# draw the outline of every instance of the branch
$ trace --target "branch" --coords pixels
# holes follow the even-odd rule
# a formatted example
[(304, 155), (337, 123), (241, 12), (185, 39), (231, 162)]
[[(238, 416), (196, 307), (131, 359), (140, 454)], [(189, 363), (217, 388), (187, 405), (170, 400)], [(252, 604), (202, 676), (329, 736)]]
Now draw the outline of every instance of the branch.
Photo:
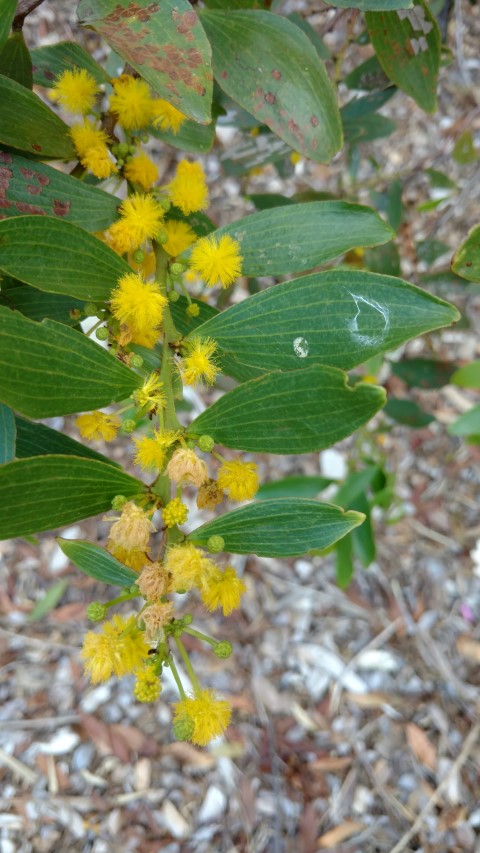
[(19, 0), (12, 26), (16, 30), (20, 30), (23, 26), (25, 18), (41, 4), (44, 0)]

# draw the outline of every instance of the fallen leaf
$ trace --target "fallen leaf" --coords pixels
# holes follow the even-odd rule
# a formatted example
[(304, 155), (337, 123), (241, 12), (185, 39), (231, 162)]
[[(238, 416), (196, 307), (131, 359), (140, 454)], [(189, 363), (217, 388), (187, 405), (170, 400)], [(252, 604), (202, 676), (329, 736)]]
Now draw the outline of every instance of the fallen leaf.
[(409, 723), (406, 728), (407, 740), (410, 747), (416, 758), (423, 764), (433, 770), (435, 770), (437, 763), (437, 756), (435, 748), (424, 731), (414, 723)]
[(347, 768), (352, 764), (353, 758), (350, 756), (325, 756), (327, 757), (320, 758), (309, 763), (308, 769), (313, 772), (333, 772)]
[(353, 821), (345, 821), (344, 823), (327, 832), (318, 839), (317, 848), (323, 850), (332, 848), (341, 842), (349, 838), (353, 835), (359, 832), (364, 828), (364, 824)]

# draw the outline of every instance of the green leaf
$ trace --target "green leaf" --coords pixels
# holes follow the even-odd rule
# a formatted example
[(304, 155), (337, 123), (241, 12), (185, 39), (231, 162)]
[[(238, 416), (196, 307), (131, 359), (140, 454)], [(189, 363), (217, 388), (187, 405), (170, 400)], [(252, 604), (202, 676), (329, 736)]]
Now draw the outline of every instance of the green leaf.
[(353, 540), (350, 534), (336, 543), (335, 549), (336, 555), (336, 577), (338, 586), (342, 589), (347, 588), (354, 574), (353, 549)]
[(95, 460), (59, 455), (28, 458), (8, 463), (0, 468), (0, 503), (2, 510), (0, 517), (0, 539), (17, 537), (62, 527), (109, 510), (114, 497), (119, 494), (131, 497), (141, 493), (145, 488), (142, 483), (113, 466)]
[(99, 85), (111, 82), (109, 76), (84, 48), (73, 42), (64, 41), (36, 48), (31, 51), (31, 57), (33, 65), (33, 78), (35, 84), (49, 88), (54, 85), (55, 78), (67, 70), (78, 68), (84, 69), (90, 73)]
[(458, 185), (443, 172), (428, 167), (425, 172), (429, 179), (430, 183), (433, 188), (458, 190)]
[(453, 272), (469, 281), (480, 282), (480, 224), (473, 227), (470, 231), (466, 240), (460, 246), (457, 250), (453, 258), (452, 267)]
[(212, 87), (211, 52), (209, 44), (195, 11), (187, 0), (164, 0), (160, 3), (133, 3), (129, 0), (81, 0), (76, 10), (81, 23), (94, 29), (107, 41), (117, 54), (129, 63), (149, 84), (158, 95), (167, 100), (188, 117), (203, 123), (209, 123), (211, 115)]
[(368, 91), (382, 89), (391, 84), (384, 72), (376, 56), (374, 55), (363, 62), (345, 77), (344, 82), (348, 88)]
[(265, 166), (270, 163), (280, 165), (291, 153), (291, 147), (269, 131), (260, 133), (254, 137), (242, 138), (239, 143), (229, 146), (220, 157), (223, 172), (229, 176), (241, 176), (256, 168)]
[(304, 32), (307, 37), (312, 43), (316, 50), (318, 55), (322, 59), (329, 59), (331, 56), (331, 52), (327, 47), (321, 37), (305, 18), (303, 18), (298, 12), (293, 12), (288, 15), (288, 20)]
[(352, 506), (357, 500), (361, 496), (366, 492), (374, 480), (378, 475), (380, 470), (378, 466), (370, 466), (360, 471), (356, 471), (350, 474), (338, 490), (335, 496), (335, 502), (339, 505), (346, 509), (352, 508)]
[(61, 549), (71, 562), (85, 574), (101, 582), (121, 587), (128, 587), (134, 584), (138, 578), (138, 573), (125, 566), (102, 548), (88, 541), (71, 540), (56, 538)]
[(17, 5), (17, 0), (0, 0), (0, 50), (7, 40), (10, 32)]
[(46, 158), (70, 160), (75, 158), (75, 151), (68, 133), (69, 127), (33, 93), (20, 84), (0, 74), (0, 100), (1, 108), (0, 143)]
[(323, 449), (353, 433), (359, 426), (367, 422), (385, 403), (385, 390), (372, 385), (359, 383), (353, 388), (347, 385), (345, 373), (337, 369), (316, 365), (303, 370), (274, 373), (246, 382), (225, 394), (192, 422), (187, 432), (195, 437), (207, 433), (219, 444), (240, 450), (281, 454), (297, 454)]
[(223, 90), (261, 123), (265, 124), (294, 149), (318, 162), (329, 162), (342, 145), (341, 123), (335, 94), (324, 67), (313, 45), (302, 31), (288, 20), (266, 11), (202, 11), (201, 18), (212, 45), (215, 78)]
[(15, 422), (17, 434), (16, 449), (15, 456), (20, 459), (43, 455), (67, 455), (98, 460), (118, 468), (118, 464), (92, 449), (76, 441), (68, 436), (41, 423), (35, 423), (16, 415)]
[(473, 137), (470, 131), (464, 131), (456, 141), (452, 154), (452, 158), (460, 165), (466, 165), (474, 162), (478, 159), (478, 155), (474, 143)]
[(0, 294), (0, 304), (12, 310), (20, 311), (24, 316), (39, 322), (46, 318), (52, 319), (70, 326), (78, 325), (78, 316), (72, 315), (71, 311), (83, 311), (84, 302), (67, 296), (44, 293), (34, 288), (16, 281), (5, 276), (0, 283), (1, 287)]
[(152, 127), (149, 132), (153, 136), (161, 140), (166, 144), (187, 152), (200, 153), (207, 153), (212, 149), (215, 139), (215, 135), (216, 127), (213, 121), (208, 125), (202, 125), (192, 121), (186, 121), (176, 134), (171, 131), (163, 131)]
[(234, 305), (200, 326), (193, 334), (203, 337), (212, 337), (218, 344), (221, 370), (241, 381), (275, 369), (294, 370), (318, 363), (348, 370), (362, 363), (378, 353), (385, 352), (427, 331), (450, 324), (458, 319), (459, 315), (455, 307), (402, 280), (361, 271), (334, 270), (302, 277), (271, 287)]
[(9, 407), (0, 403), (0, 466), (13, 460), (15, 456), (16, 433), (14, 412)]
[(314, 498), (329, 485), (332, 483), (331, 479), (319, 476), (293, 475), (278, 480), (265, 483), (261, 485), (256, 495), (256, 500), (263, 500), (275, 498), (284, 498), (289, 497), (300, 498)]
[(367, 499), (364, 495), (359, 495), (352, 506), (350, 508), (364, 513), (366, 519), (361, 526), (352, 531), (353, 549), (355, 554), (361, 562), (365, 569), (375, 560), (376, 554), (376, 547), (372, 523), (371, 520), (369, 503)]
[(291, 205), (295, 204), (295, 200), (277, 193), (254, 193), (247, 196), (247, 197), (255, 206), (260, 211), (267, 210), (278, 207)]
[(468, 411), (463, 414), (453, 423), (449, 425), (448, 432), (453, 435), (460, 436), (480, 436), (480, 404), (477, 404)]
[(12, 276), (43, 291), (71, 296), (86, 301), (104, 301), (109, 299), (111, 289), (116, 286), (118, 279), (131, 270), (126, 262), (101, 241), (77, 226), (68, 222), (45, 216), (23, 216), (0, 221), (0, 269)]
[(401, 272), (400, 257), (398, 248), (394, 242), (386, 245), (369, 249), (364, 253), (363, 262), (366, 268), (372, 272), (390, 276), (400, 276)]
[(398, 12), (366, 12), (365, 19), (370, 38), (378, 59), (389, 79), (407, 94), (411, 96), (421, 108), (427, 112), (434, 112), (437, 107), (437, 85), (441, 54), (441, 39), (438, 25), (424, 0), (414, 0), (413, 8)]
[(454, 372), (450, 379), (452, 383), (462, 387), (471, 388), (475, 389), (480, 388), (480, 360), (477, 360), (460, 368)]
[(435, 420), (433, 416), (423, 411), (416, 402), (404, 399), (398, 399), (390, 396), (386, 405), (384, 411), (388, 416), (399, 423), (412, 428), (422, 428), (427, 426)]
[(119, 201), (116, 197), (67, 175), (41, 162), (33, 162), (13, 152), (0, 151), (0, 163), (3, 189), (2, 212), (6, 217), (16, 217), (28, 214), (54, 216), (79, 226), (88, 231), (99, 231), (108, 227), (118, 216), (117, 212)]
[(416, 242), (416, 251), (418, 259), (429, 265), (433, 264), (434, 261), (446, 254), (451, 254), (451, 250), (448, 244), (444, 243), (444, 242), (432, 239), (433, 240), (424, 240)]
[(28, 417), (41, 418), (96, 409), (127, 398), (140, 383), (140, 377), (119, 362), (109, 353), (81, 333), (53, 321), (48, 320), (41, 324), (32, 321), (15, 312), (0, 307), (0, 400)]
[(390, 12), (391, 10), (412, 8), (413, 5), (412, 0), (329, 0), (329, 5), (341, 8), (355, 8), (364, 11)]
[(378, 114), (370, 114), (358, 118), (348, 119), (344, 119), (342, 123), (345, 137), (345, 141), (352, 145), (356, 145), (362, 143), (389, 136), (396, 130), (396, 124), (390, 119)]
[(37, 601), (35, 605), (28, 615), (28, 621), (31, 622), (40, 620), (53, 610), (64, 594), (69, 584), (68, 579), (60, 579), (52, 585), (43, 597)]
[(415, 358), (402, 360), (398, 362), (392, 362), (391, 367), (392, 373), (400, 378), (410, 387), (416, 387), (429, 389), (436, 388), (441, 388), (453, 381), (452, 374), (453, 375), (457, 366), (453, 363), (431, 359)]
[(0, 53), (0, 73), (17, 82), (21, 85), (31, 90), (33, 85), (32, 70), (32, 61), (23, 34), (21, 30), (14, 31), (3, 47)]
[(341, 508), (328, 504), (306, 499), (282, 498), (251, 503), (205, 524), (188, 535), (187, 539), (197, 545), (206, 546), (209, 538), (214, 535), (220, 535), (225, 541), (225, 552), (279, 557), (298, 556), (315, 549), (325, 549), (363, 522), (363, 515), (355, 512), (344, 512)]
[(340, 201), (321, 201), (298, 204), (290, 204), (258, 212), (214, 231), (215, 236), (229, 234), (239, 242), (242, 259), (242, 273), (247, 276), (264, 275), (279, 275), (307, 270), (334, 258), (355, 247), (365, 247), (380, 244), (392, 239), (394, 233), (372, 208)]

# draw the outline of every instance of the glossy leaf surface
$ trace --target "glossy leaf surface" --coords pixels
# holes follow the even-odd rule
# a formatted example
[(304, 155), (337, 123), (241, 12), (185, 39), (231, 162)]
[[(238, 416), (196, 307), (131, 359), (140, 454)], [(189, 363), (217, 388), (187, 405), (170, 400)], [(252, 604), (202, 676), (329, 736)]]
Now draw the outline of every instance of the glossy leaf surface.
[(70, 540), (58, 538), (57, 541), (62, 551), (76, 567), (85, 574), (101, 582), (121, 587), (128, 587), (135, 583), (138, 578), (138, 574), (118, 561), (110, 554), (92, 542), (80, 540)]

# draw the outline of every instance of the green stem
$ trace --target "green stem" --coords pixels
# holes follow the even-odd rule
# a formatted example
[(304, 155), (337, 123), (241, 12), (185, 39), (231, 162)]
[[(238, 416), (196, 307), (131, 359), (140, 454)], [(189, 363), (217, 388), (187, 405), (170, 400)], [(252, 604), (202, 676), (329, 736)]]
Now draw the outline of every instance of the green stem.
[(194, 629), (187, 626), (183, 628), (184, 632), (213, 646), (216, 646), (218, 642), (217, 640), (202, 633), (195, 629)]
[(140, 596), (139, 592), (134, 593), (130, 593), (126, 595), (121, 595), (114, 599), (106, 603), (105, 606), (109, 608), (115, 605), (135, 598)]
[(184, 645), (181, 639), (177, 637), (174, 637), (175, 642), (182, 658), (189, 677), (195, 692), (197, 694), (201, 692), (201, 687), (195, 674), (186, 650)]
[(105, 318), (100, 318), (85, 334), (86, 336), (90, 336), (105, 322)]
[(177, 686), (181, 699), (184, 700), (187, 698), (174, 660), (171, 654), (167, 660), (170, 666), (171, 671)]
[[(174, 325), (168, 303), (165, 308), (163, 320), (163, 349), (160, 376), (166, 397), (164, 423), (166, 429), (183, 429), (176, 416), (173, 386), (173, 373), (175, 367), (170, 345), (176, 341), (180, 336)], [(167, 274), (169, 257), (160, 244), (153, 242), (156, 261), (156, 280), (160, 287), (162, 294), (167, 298)]]

